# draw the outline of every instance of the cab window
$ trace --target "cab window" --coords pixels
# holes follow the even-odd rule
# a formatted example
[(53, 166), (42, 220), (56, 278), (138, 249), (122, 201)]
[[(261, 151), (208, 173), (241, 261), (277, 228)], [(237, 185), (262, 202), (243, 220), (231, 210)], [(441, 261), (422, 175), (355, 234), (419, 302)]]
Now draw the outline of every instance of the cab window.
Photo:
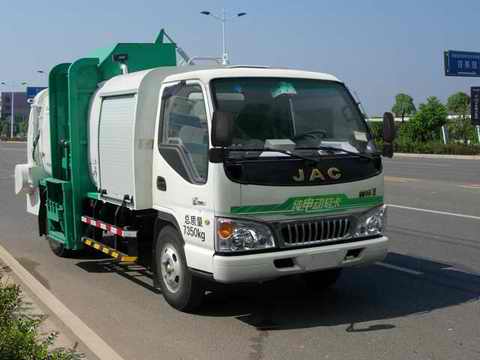
[[(181, 83), (165, 89), (162, 98), (162, 118), (163, 130), (160, 136), (161, 141), (159, 143), (169, 148), (175, 148), (178, 155), (174, 156), (177, 161), (170, 164), (174, 169), (191, 182), (198, 183), (205, 183), (207, 178), (208, 166), (208, 137), (207, 118), (204, 97), (201, 86), (197, 84), (189, 84)], [(168, 158), (172, 159), (172, 153)]]

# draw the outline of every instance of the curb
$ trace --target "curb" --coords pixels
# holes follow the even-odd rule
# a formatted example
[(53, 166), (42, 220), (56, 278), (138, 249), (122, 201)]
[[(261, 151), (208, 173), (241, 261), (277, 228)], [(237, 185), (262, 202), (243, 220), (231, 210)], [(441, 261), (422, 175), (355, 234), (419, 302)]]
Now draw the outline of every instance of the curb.
[(450, 159), (471, 160), (480, 160), (480, 155), (460, 155), (438, 154), (427, 154), (405, 153), (394, 153), (394, 157), (416, 158), (437, 159)]
[(0, 260), (11, 269), (21, 282), (23, 286), (27, 288), (76, 336), (77, 336), (92, 353), (100, 359), (117, 360), (125, 360), (117, 353), (98, 335), (91, 329), (79, 318), (72, 312), (21, 265), (4, 247), (0, 245)]

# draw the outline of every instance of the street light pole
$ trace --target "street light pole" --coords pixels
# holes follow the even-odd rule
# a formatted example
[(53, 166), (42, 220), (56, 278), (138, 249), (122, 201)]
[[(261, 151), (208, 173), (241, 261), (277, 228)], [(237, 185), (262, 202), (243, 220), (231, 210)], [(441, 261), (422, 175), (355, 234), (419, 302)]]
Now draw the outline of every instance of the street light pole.
[(10, 131), (10, 138), (13, 139), (14, 131), (14, 122), (15, 116), (14, 97), (14, 92), (12, 88), (11, 95), (11, 112)]
[(208, 16), (210, 16), (218, 20), (222, 23), (222, 49), (223, 53), (222, 58), (222, 63), (223, 65), (227, 65), (230, 63), (229, 58), (229, 56), (226, 45), (226, 23), (227, 21), (235, 19), (237, 17), (245, 16), (247, 14), (244, 12), (238, 13), (234, 16), (228, 18), (225, 9), (222, 9), (222, 12), (220, 16), (212, 14), (211, 12), (207, 11), (202, 11), (201, 14)]
[(223, 65), (227, 65), (229, 64), (229, 60), (227, 51), (226, 46), (225, 32), (226, 18), (226, 14), (225, 9), (222, 9), (222, 21), (221, 19), (222, 25), (222, 50), (223, 48), (222, 63)]

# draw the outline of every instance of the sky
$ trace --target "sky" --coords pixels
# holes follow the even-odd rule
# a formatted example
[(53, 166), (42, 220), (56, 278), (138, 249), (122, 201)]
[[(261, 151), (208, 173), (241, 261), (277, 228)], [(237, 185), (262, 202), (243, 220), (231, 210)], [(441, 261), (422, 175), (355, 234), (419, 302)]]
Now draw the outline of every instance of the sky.
[(480, 86), (480, 79), (444, 77), (443, 51), (449, 49), (455, 50), (480, 51), (480, 32), (479, 28), (480, 0), (435, 1), (431, 0), (405, 0), (401, 1), (369, 0), (356, 1), (352, 0), (296, 0), (245, 0), (241, 1), (221, 0), (175, 0), (171, 1), (151, 0), (83, 0), (79, 1), (63, 0), (0, 0), (1, 17), (0, 22), (0, 81), (4, 81), (15, 90), (21, 90), (21, 82), (26, 81), (33, 86), (47, 85), (47, 75), (37, 74), (37, 70), (49, 71), (54, 65), (87, 56), (92, 50), (119, 42), (153, 42), (161, 27), (191, 56), (221, 56), (221, 23), (199, 13), (203, 10), (218, 12), (224, 8), (232, 14), (244, 11), (248, 14), (227, 24), (227, 41), (232, 64), (249, 64), (285, 67), (331, 73), (346, 83), (349, 88), (357, 93), (369, 115), (379, 115), (391, 109), (396, 94), (402, 92), (410, 94), (417, 105), (430, 96), (438, 96), (443, 102), (455, 91), (469, 92), (470, 86)]

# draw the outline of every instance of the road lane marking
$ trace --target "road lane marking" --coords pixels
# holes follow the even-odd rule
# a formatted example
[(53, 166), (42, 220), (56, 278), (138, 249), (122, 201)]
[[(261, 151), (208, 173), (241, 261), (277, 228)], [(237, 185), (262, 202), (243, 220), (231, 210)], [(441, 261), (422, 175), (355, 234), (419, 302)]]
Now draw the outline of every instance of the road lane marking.
[(402, 158), (426, 159), (445, 160), (449, 160), (453, 159), (460, 160), (480, 160), (480, 156), (478, 155), (458, 155), (436, 154), (422, 154), (402, 153), (395, 153), (395, 159)]
[(463, 185), (459, 185), (460, 187), (470, 189), (480, 189), (480, 184), (467, 184)]
[(385, 161), (385, 163), (388, 163), (394, 165), (401, 165), (412, 166), (410, 165), (417, 166), (425, 166), (444, 167), (449, 167), (452, 165), (448, 164), (444, 164), (434, 163), (422, 161), (416, 161), (418, 162), (410, 161), (397, 160), (395, 161)]
[(418, 276), (423, 275), (424, 273), (406, 268), (390, 264), (381, 262), (377, 262), (376, 264), (383, 267), (390, 269), (407, 273)]
[(0, 257), (3, 261), (38, 298), (46, 306), (100, 359), (119, 360), (125, 360), (117, 353), (98, 335), (91, 329), (79, 318), (72, 312), (21, 265), (4, 247), (0, 245)]
[(463, 218), (478, 220), (480, 220), (480, 216), (476, 216), (464, 214), (449, 212), (441, 211), (426, 209), (412, 207), (399, 205), (391, 204), (387, 204), (388, 207), (398, 208), (401, 209), (410, 210), (429, 213), (442, 215), (453, 216)]
[(399, 183), (415, 182), (419, 180), (414, 178), (410, 178), (391, 176), (384, 176), (384, 180), (388, 182), (401, 182)]

